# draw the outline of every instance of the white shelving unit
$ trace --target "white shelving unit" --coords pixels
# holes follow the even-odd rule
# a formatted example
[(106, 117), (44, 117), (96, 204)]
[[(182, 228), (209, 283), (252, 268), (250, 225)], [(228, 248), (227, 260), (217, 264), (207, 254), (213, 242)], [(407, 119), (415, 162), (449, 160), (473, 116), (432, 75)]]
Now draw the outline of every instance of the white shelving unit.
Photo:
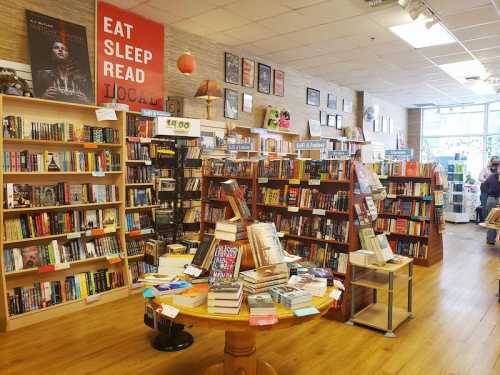
[(470, 221), (469, 213), (466, 208), (465, 184), (466, 162), (463, 160), (453, 160), (448, 163), (448, 168), (447, 172), (448, 176), (448, 194), (447, 207), (445, 213), (445, 220), (454, 223), (466, 223)]

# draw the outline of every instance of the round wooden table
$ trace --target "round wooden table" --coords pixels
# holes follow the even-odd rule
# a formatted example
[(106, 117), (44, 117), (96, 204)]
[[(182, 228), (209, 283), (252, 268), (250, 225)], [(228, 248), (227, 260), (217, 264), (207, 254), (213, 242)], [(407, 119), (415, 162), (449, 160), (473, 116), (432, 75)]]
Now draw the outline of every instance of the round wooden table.
[(293, 311), (284, 307), (280, 304), (275, 304), (279, 321), (275, 325), (259, 326), (249, 326), (249, 312), (246, 302), (242, 304), (239, 315), (208, 314), (206, 303), (196, 308), (186, 308), (172, 304), (172, 296), (163, 296), (157, 297), (152, 301), (156, 304), (168, 304), (179, 309), (179, 313), (174, 320), (175, 323), (198, 326), (202, 326), (212, 329), (219, 329), (225, 331), (224, 361), (209, 367), (206, 371), (205, 375), (278, 375), (271, 365), (264, 361), (256, 359), (256, 332), (261, 331), (288, 328), (320, 317), (328, 311), (332, 304), (333, 299), (329, 295), (333, 288), (329, 288), (323, 297), (313, 297), (313, 304), (321, 313), (300, 318), (293, 315)]

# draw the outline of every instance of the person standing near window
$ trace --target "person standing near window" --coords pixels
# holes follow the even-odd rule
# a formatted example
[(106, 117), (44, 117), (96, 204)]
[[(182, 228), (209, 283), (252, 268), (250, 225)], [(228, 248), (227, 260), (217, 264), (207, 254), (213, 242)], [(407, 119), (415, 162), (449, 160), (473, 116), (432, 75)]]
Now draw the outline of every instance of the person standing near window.
[(497, 156), (493, 156), (488, 163), (487, 167), (483, 169), (480, 173), (478, 177), (480, 184), (480, 202), (482, 210), (481, 213), (482, 216), (481, 221), (484, 221), (487, 215), (486, 208), (488, 193), (485, 186), (485, 182), (488, 177), (493, 173), (497, 172), (497, 168), (498, 166), (499, 160)]
[[(499, 200), (500, 194), (500, 184), (498, 168), (499, 164), (499, 159), (492, 160), (491, 165), (491, 173), (482, 185), (487, 195), (485, 216), (487, 216), (493, 207), (497, 206)], [(489, 229), (487, 233), (487, 239), (486, 237), (487, 244), (494, 245), (496, 240), (497, 235), (497, 231), (493, 229)]]

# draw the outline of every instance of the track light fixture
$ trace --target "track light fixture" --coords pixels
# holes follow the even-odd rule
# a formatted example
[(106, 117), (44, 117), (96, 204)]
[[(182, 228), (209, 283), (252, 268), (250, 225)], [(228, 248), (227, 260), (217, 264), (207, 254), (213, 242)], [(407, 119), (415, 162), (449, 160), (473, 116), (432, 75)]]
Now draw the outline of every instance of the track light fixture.
[(413, 21), (418, 18), (422, 15), (429, 17), (433, 17), (433, 14), (425, 3), (421, 0), (398, 0), (398, 4), (408, 12)]

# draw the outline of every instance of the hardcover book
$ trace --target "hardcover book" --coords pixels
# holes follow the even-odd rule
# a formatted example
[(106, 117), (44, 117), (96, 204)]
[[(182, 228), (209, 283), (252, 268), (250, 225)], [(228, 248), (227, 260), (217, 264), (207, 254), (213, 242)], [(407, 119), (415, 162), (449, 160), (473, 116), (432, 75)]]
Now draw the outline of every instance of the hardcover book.
[(36, 268), (40, 266), (41, 264), (40, 259), (40, 255), (37, 247), (35, 246), (28, 246), (30, 247), (26, 247), (21, 250), (22, 253), (23, 269)]
[(209, 275), (209, 283), (213, 283), (222, 280), (231, 280), (237, 278), (241, 261), (242, 252), (240, 247), (226, 242), (220, 241), (216, 249)]

